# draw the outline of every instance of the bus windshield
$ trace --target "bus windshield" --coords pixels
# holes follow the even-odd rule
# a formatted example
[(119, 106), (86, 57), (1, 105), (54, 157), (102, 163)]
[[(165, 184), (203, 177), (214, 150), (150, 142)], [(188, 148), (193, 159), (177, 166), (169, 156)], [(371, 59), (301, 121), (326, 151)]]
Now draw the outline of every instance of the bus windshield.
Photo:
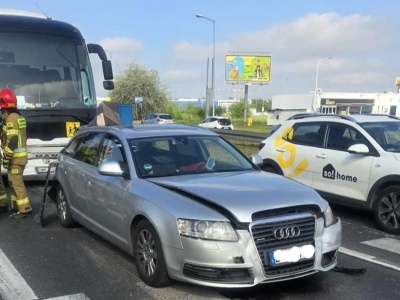
[(0, 32), (0, 87), (6, 87), (14, 90), (17, 97), (18, 108), (22, 110), (73, 109), (96, 108), (96, 102), (92, 72), (86, 48), (82, 40), (69, 37), (31, 33), (20, 33), (16, 32), (8, 33)]

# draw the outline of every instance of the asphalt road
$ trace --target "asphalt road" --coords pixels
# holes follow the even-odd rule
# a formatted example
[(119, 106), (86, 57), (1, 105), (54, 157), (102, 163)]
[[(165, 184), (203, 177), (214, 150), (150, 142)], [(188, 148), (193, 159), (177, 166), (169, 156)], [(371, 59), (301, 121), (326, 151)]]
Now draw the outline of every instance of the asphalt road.
[(157, 289), (148, 287), (139, 279), (132, 258), (127, 254), (82, 227), (66, 229), (59, 224), (55, 211), (55, 205), (49, 202), (45, 211), (46, 226), (42, 228), (39, 221), (40, 204), (43, 197), (43, 185), (35, 185), (29, 184), (28, 190), (34, 210), (33, 217), (23, 220), (10, 219), (6, 213), (0, 214), (0, 299), (50, 299), (54, 300), (73, 299), (236, 299), (364, 299), (400, 299), (400, 237), (387, 234), (377, 229), (370, 214), (338, 206), (332, 206), (335, 214), (342, 219), (344, 232), (342, 246), (338, 258), (338, 270), (284, 282), (267, 284), (248, 289), (216, 289), (181, 283), (177, 283), (169, 288)]

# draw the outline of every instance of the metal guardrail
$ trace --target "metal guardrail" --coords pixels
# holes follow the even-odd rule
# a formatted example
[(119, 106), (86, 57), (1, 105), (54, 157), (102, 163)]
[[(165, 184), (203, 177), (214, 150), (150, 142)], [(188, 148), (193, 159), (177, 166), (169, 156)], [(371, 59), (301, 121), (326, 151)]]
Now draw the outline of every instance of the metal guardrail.
[(259, 143), (263, 140), (268, 137), (269, 133), (259, 133), (243, 131), (231, 130), (211, 129), (213, 131), (218, 134), (227, 139), (234, 139), (246, 141), (246, 142)]

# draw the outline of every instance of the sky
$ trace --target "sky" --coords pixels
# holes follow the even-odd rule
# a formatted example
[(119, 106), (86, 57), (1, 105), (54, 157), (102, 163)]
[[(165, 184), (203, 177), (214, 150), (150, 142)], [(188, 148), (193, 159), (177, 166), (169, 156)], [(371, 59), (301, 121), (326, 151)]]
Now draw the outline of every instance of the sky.
[[(121, 75), (130, 64), (139, 64), (147, 68), (157, 70), (161, 81), (171, 98), (205, 98), (207, 82), (207, 59), (213, 57), (213, 22), (194, 16), (200, 14), (215, 21), (215, 87), (216, 99), (244, 98), (244, 84), (230, 84), (225, 81), (225, 55), (232, 53), (253, 53), (271, 56), (271, 78), (269, 83), (263, 85), (253, 84), (248, 86), (249, 98), (270, 99), (274, 95), (314, 93), (316, 81), (323, 92), (397, 92), (395, 81), (400, 75), (400, 41), (399, 37), (400, 21), (400, 0), (339, 0), (333, 1), (311, 0), (230, 1), (218, 0), (118, 0), (114, 1), (72, 0), (42, 0), (26, 1), (18, 0), (8, 1), (0, 0), (0, 8), (14, 9), (38, 12), (42, 11), (51, 18), (71, 23), (79, 28), (88, 43), (97, 43), (102, 45), (113, 65), (114, 77)], [(104, 97), (109, 93), (102, 88), (102, 71), (96, 55), (91, 58), (95, 76), (97, 96)]]

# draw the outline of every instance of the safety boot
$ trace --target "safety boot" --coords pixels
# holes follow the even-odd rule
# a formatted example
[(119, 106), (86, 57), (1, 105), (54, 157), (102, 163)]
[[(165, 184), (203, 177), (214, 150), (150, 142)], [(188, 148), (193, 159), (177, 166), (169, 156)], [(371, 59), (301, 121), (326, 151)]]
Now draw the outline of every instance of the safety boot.
[(29, 217), (30, 215), (31, 217), (32, 211), (30, 211), (26, 213), (22, 213), (18, 212), (14, 213), (11, 215), (10, 216), (11, 218), (16, 219), (25, 219)]

